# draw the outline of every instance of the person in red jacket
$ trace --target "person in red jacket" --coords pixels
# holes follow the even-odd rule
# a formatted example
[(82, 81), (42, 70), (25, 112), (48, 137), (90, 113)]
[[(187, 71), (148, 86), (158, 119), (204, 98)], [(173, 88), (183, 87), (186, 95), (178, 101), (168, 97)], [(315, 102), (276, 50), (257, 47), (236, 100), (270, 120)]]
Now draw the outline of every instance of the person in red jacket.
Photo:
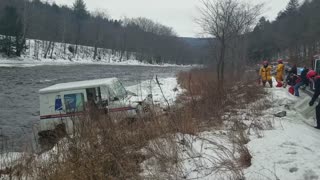
[[(313, 96), (310, 102), (309, 101), (309, 106), (313, 106), (315, 102), (318, 98), (320, 94), (320, 76), (317, 76), (317, 73), (315, 71), (311, 70), (310, 70), (307, 75), (308, 80), (309, 79), (313, 79), (315, 83), (315, 91)], [(318, 129), (320, 129), (320, 105), (319, 103), (316, 107), (316, 114), (317, 124), (315, 128)]]

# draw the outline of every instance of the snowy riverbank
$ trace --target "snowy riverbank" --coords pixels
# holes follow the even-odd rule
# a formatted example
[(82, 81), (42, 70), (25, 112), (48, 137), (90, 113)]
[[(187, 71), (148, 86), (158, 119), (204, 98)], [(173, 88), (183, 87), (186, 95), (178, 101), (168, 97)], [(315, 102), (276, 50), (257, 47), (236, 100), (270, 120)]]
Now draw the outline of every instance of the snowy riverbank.
[[(308, 98), (308, 96), (304, 94), (300, 98), (295, 97), (288, 93), (287, 89), (280, 88), (276, 89), (267, 89), (270, 93), (269, 98), (273, 103), (272, 107), (265, 112), (262, 118), (267, 119), (273, 119), (275, 129), (264, 131), (262, 138), (251, 137), (251, 140), (248, 146), (253, 157), (252, 162), (252, 166), (245, 170), (247, 179), (257, 179), (261, 180), (268, 179), (279, 179), (302, 180), (302, 179), (315, 180), (320, 178), (320, 165), (318, 161), (320, 158), (320, 131), (313, 128), (305, 123), (306, 119), (298, 112), (293, 107), (304, 98)], [(272, 114), (286, 110), (287, 114), (287, 117), (280, 118), (274, 117)], [(308, 106), (307, 102), (304, 106)]]
[(154, 60), (148, 59), (140, 59), (136, 57), (136, 53), (132, 52), (122, 52), (122, 53), (108, 49), (100, 48), (97, 49), (97, 56), (94, 60), (94, 47), (84, 46), (78, 46), (78, 51), (76, 55), (70, 50), (75, 48), (74, 44), (54, 43), (53, 48), (50, 42), (31, 39), (27, 39), (26, 41), (27, 48), (19, 58), (8, 58), (0, 54), (0, 67), (25, 67), (47, 65), (62, 65), (85, 64), (108, 65), (119, 65), (146, 66), (169, 67), (180, 66), (180, 65), (164, 63), (157, 64)]
[[(238, 161), (239, 155), (235, 150), (235, 146), (230, 140), (229, 135), (232, 131), (226, 123), (225, 130), (211, 130), (195, 135), (187, 135), (177, 134), (175, 139), (178, 149), (178, 156), (182, 160), (177, 168), (172, 169), (172, 171), (187, 179), (198, 179), (202, 180), (223, 179), (235, 178), (237, 173), (249, 180), (280, 180), (284, 179), (297, 180), (307, 179), (310, 180), (316, 180), (320, 178), (320, 167), (318, 160), (320, 157), (320, 131), (315, 129), (305, 122), (311, 123), (310, 119), (306, 119), (298, 112), (294, 108), (301, 100), (311, 98), (304, 94), (298, 98), (288, 93), (288, 90), (283, 88), (268, 89), (268, 94), (266, 99), (262, 99), (250, 105), (246, 105), (247, 109), (239, 110), (236, 117), (226, 116), (228, 118), (237, 118), (249, 127), (245, 132), (248, 133), (249, 143), (246, 145), (252, 157), (251, 166), (242, 170), (232, 166), (222, 163), (228, 161), (233, 162)], [(161, 167), (158, 167), (155, 159), (150, 159), (142, 164), (144, 171), (143, 176), (152, 178), (160, 175), (163, 179), (168, 178), (168, 173), (159, 173)], [(256, 108), (253, 106), (261, 106), (265, 105), (268, 109), (261, 111), (262, 115), (254, 116), (249, 115)], [(273, 115), (286, 110), (287, 116), (280, 118)], [(257, 125), (258, 122), (258, 126), (265, 129), (256, 131), (251, 126)]]
[(41, 59), (43, 60), (27, 59), (29, 58), (24, 59), (20, 58), (21, 59), (13, 59), (1, 58), (0, 56), (0, 67), (32, 67), (37, 66), (52, 65), (56, 66), (67, 65), (86, 65), (84, 64), (93, 65), (107, 65), (128, 66), (140, 66), (161, 67), (199, 67), (199, 65), (186, 65), (166, 64), (150, 64), (141, 62), (137, 60), (116, 61), (94, 61), (83, 59), (78, 60), (76, 61), (72, 61), (61, 59), (54, 60), (52, 59)]

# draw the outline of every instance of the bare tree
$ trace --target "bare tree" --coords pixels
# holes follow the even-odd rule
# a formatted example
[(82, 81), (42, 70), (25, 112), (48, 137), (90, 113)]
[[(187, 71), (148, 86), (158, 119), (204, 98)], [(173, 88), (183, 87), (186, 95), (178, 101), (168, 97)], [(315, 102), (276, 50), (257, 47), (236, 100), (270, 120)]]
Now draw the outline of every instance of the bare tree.
[(106, 10), (96, 10), (93, 14), (94, 18), (95, 17), (93, 21), (95, 29), (96, 30), (94, 34), (95, 34), (94, 41), (94, 54), (93, 59), (96, 60), (98, 53), (98, 46), (102, 47), (101, 46), (101, 43), (103, 39), (103, 24), (105, 20), (109, 18), (109, 16), (106, 12)]
[(247, 32), (248, 32), (257, 19), (260, 14), (262, 8), (262, 4), (254, 5), (243, 2), (239, 0), (202, 0), (202, 5), (199, 9), (201, 14), (201, 16), (198, 21), (204, 33), (213, 37), (214, 37), (217, 42), (214, 47), (217, 48), (217, 79), (219, 83), (218, 89), (223, 87), (225, 66), (226, 53), (230, 47), (230, 43), (235, 39)]

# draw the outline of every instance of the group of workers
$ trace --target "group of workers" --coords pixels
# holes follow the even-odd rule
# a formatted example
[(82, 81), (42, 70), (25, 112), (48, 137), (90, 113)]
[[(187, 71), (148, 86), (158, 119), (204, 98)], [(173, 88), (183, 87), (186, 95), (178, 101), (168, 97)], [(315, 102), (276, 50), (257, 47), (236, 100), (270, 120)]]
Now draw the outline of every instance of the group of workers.
[[(285, 64), (284, 66), (283, 60), (280, 59), (276, 68), (276, 73), (275, 78), (277, 83), (276, 87), (282, 87), (286, 88), (287, 85), (289, 85), (289, 92), (294, 95), (298, 97), (300, 96), (299, 91), (300, 87), (305, 87), (310, 85), (314, 85), (314, 94), (310, 102), (309, 103), (310, 106), (313, 106), (315, 102), (318, 98), (320, 94), (320, 75), (319, 75), (313, 70), (306, 67), (303, 68), (300, 75), (298, 75), (297, 65), (293, 65), (291, 69), (286, 73), (285, 68)], [(268, 61), (264, 61), (262, 66), (260, 69), (259, 73), (260, 79), (262, 82), (263, 86), (266, 86), (266, 82), (267, 84), (267, 81), (271, 88), (273, 87), (272, 72), (272, 67), (270, 66)], [(320, 104), (318, 104), (316, 108), (316, 114), (317, 124), (315, 127), (316, 129), (320, 129)], [(287, 74), (286, 78), (284, 78), (286, 74)], [(312, 82), (314, 83), (309, 83)]]

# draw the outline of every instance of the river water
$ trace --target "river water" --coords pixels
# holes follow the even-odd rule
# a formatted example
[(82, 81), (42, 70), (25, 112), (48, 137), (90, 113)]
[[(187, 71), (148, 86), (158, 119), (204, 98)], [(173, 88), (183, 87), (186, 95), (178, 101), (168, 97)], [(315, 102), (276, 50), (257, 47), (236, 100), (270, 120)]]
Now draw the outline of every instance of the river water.
[(59, 83), (69, 82), (81, 80), (87, 80), (101, 78), (107, 78), (116, 77), (122, 81), (125, 86), (137, 84), (141, 81), (151, 79), (154, 75), (158, 75), (160, 77), (171, 77), (180, 71), (187, 70), (189, 68), (181, 67), (160, 67), (138, 66), (121, 66), (99, 65), (65, 65), (61, 66), (45, 66), (23, 67), (0, 67), (0, 151), (4, 149), (4, 148), (9, 151), (23, 151), (29, 143), (33, 141), (33, 127), (39, 120), (39, 101), (38, 90)]

